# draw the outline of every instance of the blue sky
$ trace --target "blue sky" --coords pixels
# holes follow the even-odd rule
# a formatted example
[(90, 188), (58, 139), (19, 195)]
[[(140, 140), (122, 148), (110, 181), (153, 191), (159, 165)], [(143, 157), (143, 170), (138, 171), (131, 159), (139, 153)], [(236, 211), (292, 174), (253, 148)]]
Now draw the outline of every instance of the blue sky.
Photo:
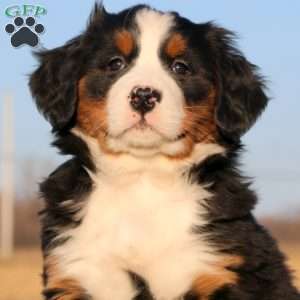
[[(219, 24), (238, 33), (240, 47), (250, 60), (261, 67), (262, 73), (268, 78), (269, 94), (273, 100), (260, 120), (243, 138), (246, 149), (243, 159), (245, 173), (255, 178), (255, 187), (260, 197), (260, 203), (257, 209), (258, 214), (280, 213), (285, 215), (295, 213), (300, 207), (300, 140), (299, 136), (300, 92), (300, 42), (299, 38), (300, 28), (300, 1), (296, 0), (283, 1), (259, 0), (246, 1), (230, 0), (223, 1), (217, 0), (204, 1), (196, 0), (149, 0), (144, 2), (162, 10), (175, 10), (196, 22), (214, 20)], [(12, 5), (32, 4), (45, 6), (48, 14), (37, 19), (47, 28), (41, 38), (41, 44), (46, 48), (52, 48), (61, 45), (67, 40), (84, 30), (89, 13), (94, 3), (94, 0), (76, 1), (27, 1), (29, 2), (1, 0), (0, 5), (0, 93), (1, 103), (6, 90), (13, 93), (15, 110), (16, 158), (18, 176), (22, 173), (23, 161), (34, 160), (38, 166), (46, 161), (59, 162), (63, 159), (56, 154), (56, 150), (49, 147), (51, 140), (50, 127), (37, 112), (31, 99), (27, 84), (27, 77), (37, 64), (31, 55), (32, 48), (25, 46), (15, 49), (10, 45), (9, 36), (4, 30), (5, 25), (12, 20), (4, 15), (5, 8)], [(108, 11), (118, 11), (130, 5), (139, 3), (139, 1), (129, 0), (118, 1), (105, 0), (104, 3)], [(47, 168), (42, 168), (42, 174), (46, 176)]]

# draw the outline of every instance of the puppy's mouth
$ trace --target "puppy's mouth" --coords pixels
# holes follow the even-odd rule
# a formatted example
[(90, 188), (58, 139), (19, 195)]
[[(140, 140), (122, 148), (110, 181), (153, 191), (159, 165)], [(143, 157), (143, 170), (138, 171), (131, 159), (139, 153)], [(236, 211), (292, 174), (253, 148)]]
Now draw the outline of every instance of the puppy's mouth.
[(133, 130), (131, 129), (139, 130), (143, 131), (149, 129), (155, 131), (157, 131), (143, 118), (135, 124), (129, 128), (125, 130), (125, 132), (128, 131)]
[[(135, 134), (139, 134), (140, 139), (147, 138), (147, 134), (151, 133), (154, 135), (156, 135), (166, 142), (175, 142), (185, 138), (186, 134), (185, 133), (181, 133), (179, 134), (175, 137), (169, 137), (167, 136), (163, 133), (150, 124), (148, 123), (146, 119), (142, 117), (140, 120), (128, 128), (127, 128), (121, 132), (121, 133), (116, 136), (111, 136), (113, 135), (107, 134), (112, 138), (117, 139), (121, 139), (126, 135)], [(144, 135), (142, 134), (145, 133)]]

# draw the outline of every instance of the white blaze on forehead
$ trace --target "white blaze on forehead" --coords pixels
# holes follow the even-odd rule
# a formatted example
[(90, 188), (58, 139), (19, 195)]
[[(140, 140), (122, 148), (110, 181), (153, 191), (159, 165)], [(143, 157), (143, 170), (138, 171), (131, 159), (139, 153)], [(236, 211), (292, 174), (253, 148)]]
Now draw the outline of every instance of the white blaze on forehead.
[[(168, 37), (174, 25), (174, 17), (170, 14), (165, 14), (149, 9), (143, 9), (138, 11), (135, 17), (135, 21), (137, 28), (137, 40), (138, 54), (130, 69), (114, 83), (108, 93), (107, 101), (108, 127), (109, 136), (113, 139), (117, 139), (117, 143), (112, 143), (115, 145), (121, 145), (132, 148), (132, 144), (138, 145), (142, 147), (155, 147), (158, 149), (162, 142), (173, 142), (181, 133), (182, 128), (184, 98), (183, 92), (169, 72), (161, 59), (160, 54), (164, 42)], [(130, 95), (131, 91), (138, 86), (147, 86), (159, 91), (162, 95), (161, 100), (150, 113), (146, 114), (145, 118), (147, 122), (154, 130), (151, 136), (142, 135), (138, 137), (135, 131), (125, 131), (134, 126), (139, 120), (138, 114), (134, 113), (129, 103)], [(122, 147), (117, 149), (113, 150), (121, 150)]]
[(150, 61), (155, 62), (159, 61), (159, 51), (161, 47), (162, 43), (166, 38), (171, 29), (174, 24), (174, 17), (169, 14), (163, 14), (159, 12), (147, 9), (144, 9), (137, 13), (136, 17), (136, 21), (139, 31), (139, 39), (140, 53), (139, 58), (137, 63), (145, 63), (149, 64)]

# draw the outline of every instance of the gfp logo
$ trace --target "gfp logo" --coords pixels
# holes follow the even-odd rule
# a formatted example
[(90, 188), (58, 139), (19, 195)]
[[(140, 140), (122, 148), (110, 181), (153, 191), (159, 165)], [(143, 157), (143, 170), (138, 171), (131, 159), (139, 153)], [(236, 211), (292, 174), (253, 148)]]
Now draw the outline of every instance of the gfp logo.
[(11, 45), (14, 47), (18, 47), (22, 45), (27, 45), (33, 47), (37, 46), (39, 42), (39, 35), (43, 33), (45, 29), (43, 25), (36, 22), (36, 18), (47, 14), (47, 10), (42, 6), (26, 5), (12, 5), (14, 6), (7, 7), (4, 14), (8, 17), (13, 18), (13, 21), (5, 26), (5, 31), (11, 35)]

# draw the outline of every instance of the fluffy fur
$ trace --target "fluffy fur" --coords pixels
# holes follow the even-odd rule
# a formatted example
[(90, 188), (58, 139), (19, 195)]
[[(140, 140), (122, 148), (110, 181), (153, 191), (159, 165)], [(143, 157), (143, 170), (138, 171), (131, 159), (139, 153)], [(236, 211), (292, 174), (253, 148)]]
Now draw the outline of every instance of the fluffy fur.
[[(56, 138), (54, 144), (64, 154), (73, 156), (49, 176), (39, 187), (46, 206), (41, 214), (42, 228), (42, 246), (44, 257), (44, 299), (49, 300), (149, 300), (153, 299), (164, 300), (238, 300), (299, 300), (300, 296), (291, 283), (291, 276), (285, 265), (283, 256), (266, 230), (258, 224), (252, 214), (257, 199), (248, 180), (241, 176), (238, 167), (238, 158), (241, 148), (240, 138), (254, 123), (266, 106), (268, 99), (264, 91), (264, 83), (255, 65), (251, 64), (235, 46), (232, 33), (211, 23), (196, 24), (174, 13), (163, 13), (146, 6), (136, 6), (116, 14), (107, 13), (101, 5), (96, 5), (87, 28), (83, 33), (59, 48), (37, 53), (41, 65), (31, 76), (30, 87), (38, 108), (51, 124)], [(159, 101), (132, 93), (139, 87), (149, 88), (160, 95)], [(132, 108), (132, 101), (143, 101), (143, 105), (152, 105), (152, 110), (145, 112)]]

